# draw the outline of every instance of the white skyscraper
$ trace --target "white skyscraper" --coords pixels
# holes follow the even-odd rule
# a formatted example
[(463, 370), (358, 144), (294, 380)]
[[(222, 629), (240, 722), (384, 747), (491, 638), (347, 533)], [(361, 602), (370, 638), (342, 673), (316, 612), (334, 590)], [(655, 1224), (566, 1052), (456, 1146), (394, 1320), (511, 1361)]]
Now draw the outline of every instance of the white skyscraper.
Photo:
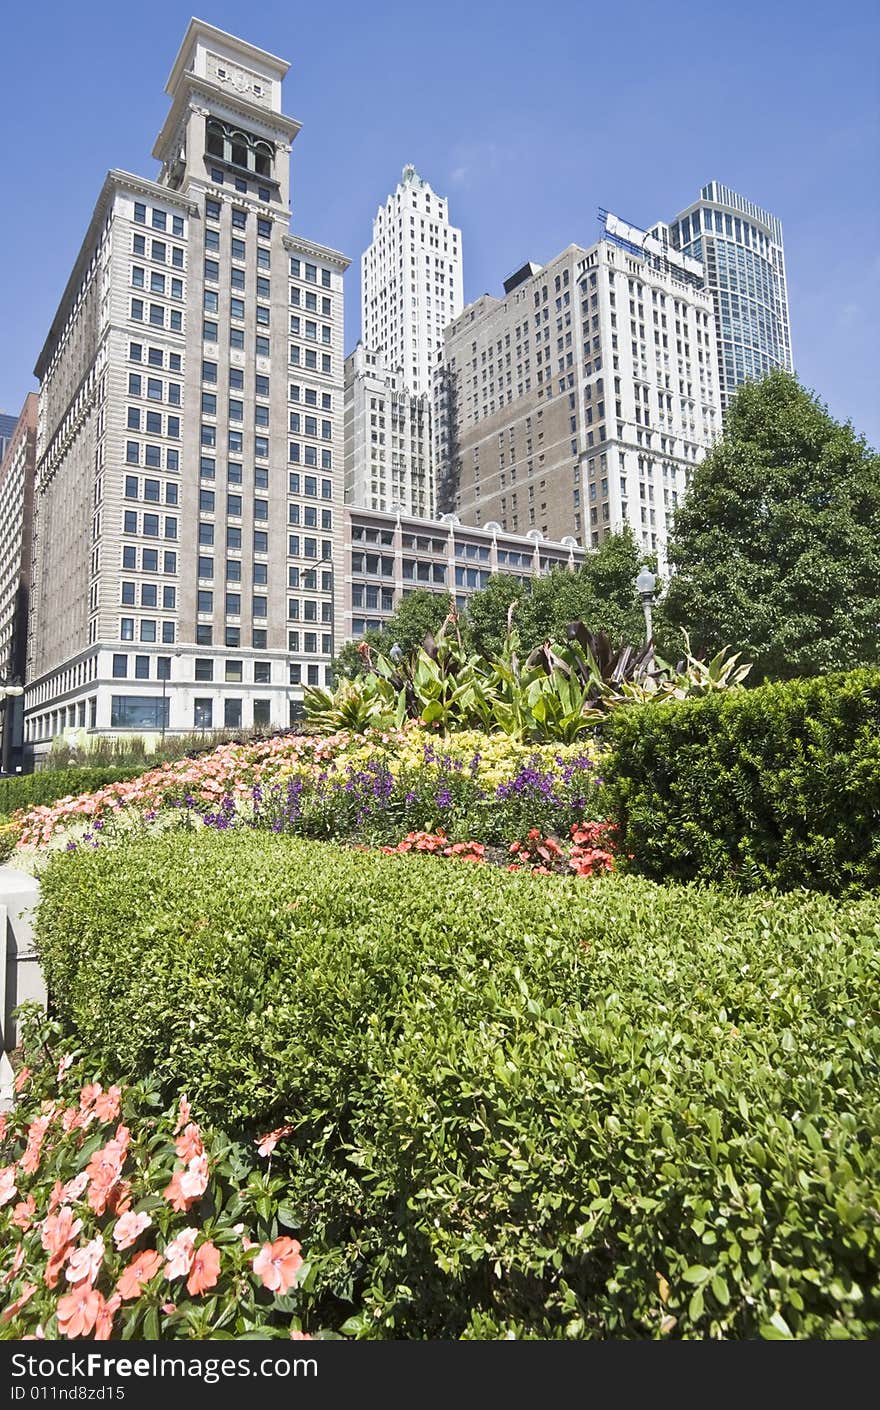
[(379, 209), (373, 223), (373, 241), (362, 257), (362, 341), (369, 350), (384, 350), (386, 367), (402, 374), (404, 385), (417, 395), (432, 394), (432, 373), (442, 348), (443, 330), (463, 309), (461, 232), (450, 225), (447, 199), (437, 195), (411, 164), (405, 167), (396, 190)]

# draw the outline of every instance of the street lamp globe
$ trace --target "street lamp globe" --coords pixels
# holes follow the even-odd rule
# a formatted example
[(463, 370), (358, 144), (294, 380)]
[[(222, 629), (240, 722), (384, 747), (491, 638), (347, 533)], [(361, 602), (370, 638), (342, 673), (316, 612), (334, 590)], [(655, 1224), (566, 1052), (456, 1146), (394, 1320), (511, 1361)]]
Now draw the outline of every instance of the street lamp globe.
[(643, 598), (647, 596), (653, 596), (656, 586), (656, 577), (649, 569), (644, 568), (639, 572), (636, 582), (636, 589)]

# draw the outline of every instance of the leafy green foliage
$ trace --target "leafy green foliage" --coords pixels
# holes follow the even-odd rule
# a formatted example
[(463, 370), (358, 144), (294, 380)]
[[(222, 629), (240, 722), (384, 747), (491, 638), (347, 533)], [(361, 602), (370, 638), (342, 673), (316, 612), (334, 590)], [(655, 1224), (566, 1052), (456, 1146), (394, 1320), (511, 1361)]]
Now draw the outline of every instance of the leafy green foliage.
[(65, 770), (55, 769), (0, 780), (0, 817), (12, 815), (17, 809), (49, 804), (60, 798), (98, 789), (108, 783), (132, 778), (143, 772), (143, 768), (131, 767), (86, 768), (78, 768)]
[(737, 666), (738, 656), (729, 659), (726, 647), (707, 665), (692, 657), (686, 632), (687, 658), (674, 667), (655, 657), (653, 643), (615, 649), (604, 630), (594, 634), (580, 620), (567, 623), (564, 645), (546, 640), (521, 662), (514, 600), (508, 605), (506, 634), (502, 651), (492, 660), (467, 652), (454, 611), (444, 622), (436, 638), (429, 634), (414, 652), (386, 657), (363, 642), (358, 649), (366, 672), (354, 679), (344, 680), (332, 691), (315, 687), (306, 689), (304, 700), (310, 726), (328, 732), (341, 730), (398, 729), (407, 721), (419, 721), (445, 735), (458, 730), (500, 731), (520, 741), (573, 743), (594, 729), (601, 711), (631, 701), (673, 696), (683, 698), (738, 686), (751, 667)]
[(621, 829), (621, 846), (643, 873), (656, 879), (730, 881), (746, 889), (773, 886), (839, 893), (879, 887), (880, 875), (880, 672), (865, 670), (818, 679), (766, 685), (757, 689), (615, 712), (605, 733), (612, 753), (604, 768), (610, 809)]
[[(314, 1280), (301, 1305), (311, 1325), (340, 1325), (350, 1335), (379, 1338), (870, 1338), (880, 1334), (880, 1142), (877, 899), (837, 904), (822, 896), (752, 897), (655, 885), (631, 876), (584, 882), (411, 855), (390, 857), (260, 835), (180, 835), (56, 858), (44, 877), (38, 939), (56, 1005), (92, 1053), (134, 1074), (154, 1074), (167, 1094), (185, 1087), (194, 1103), (233, 1130), (294, 1125), (284, 1148), (288, 1206), (306, 1230)], [(719, 708), (712, 701), (662, 710)]]
[(581, 619), (594, 632), (604, 631), (613, 638), (640, 642), (644, 636), (644, 621), (641, 607), (634, 582), (643, 564), (656, 568), (656, 561), (642, 554), (628, 525), (621, 533), (609, 535), (574, 574), (561, 569), (525, 584), (510, 576), (492, 576), (486, 588), (470, 597), (464, 621), (465, 636), (472, 650), (488, 658), (502, 654), (506, 638), (508, 609), (512, 601), (518, 601), (515, 619), (522, 644), (528, 653), (546, 639), (563, 640), (568, 622)]
[[(386, 656), (396, 643), (403, 652), (410, 652), (419, 647), (426, 636), (437, 634), (452, 607), (452, 599), (448, 593), (434, 593), (426, 589), (417, 589), (401, 599), (393, 615), (385, 622), (381, 631), (368, 631), (363, 640)], [(363, 657), (358, 651), (358, 643), (350, 642), (344, 645), (336, 660), (336, 674), (344, 678), (362, 675), (366, 669)]]
[(670, 557), (676, 567), (661, 614), (674, 625), (689, 627), (698, 647), (713, 650), (733, 639), (756, 664), (756, 677), (788, 678), (877, 663), (880, 653), (880, 459), (849, 426), (836, 423), (820, 403), (787, 374), (777, 370), (761, 382), (742, 385), (728, 410), (724, 438), (695, 470), (688, 495), (676, 514)]

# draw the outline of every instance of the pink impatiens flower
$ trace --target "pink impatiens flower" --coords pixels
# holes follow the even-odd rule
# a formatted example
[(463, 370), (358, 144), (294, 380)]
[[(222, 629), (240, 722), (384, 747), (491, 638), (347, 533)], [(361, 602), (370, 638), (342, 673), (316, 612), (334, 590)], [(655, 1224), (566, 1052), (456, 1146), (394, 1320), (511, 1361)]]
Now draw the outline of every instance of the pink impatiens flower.
[(205, 1153), (199, 1126), (194, 1123), (189, 1123), (181, 1133), (176, 1136), (175, 1143), (175, 1148), (179, 1159), (186, 1164), (196, 1157)]
[(301, 1244), (297, 1241), (285, 1236), (263, 1245), (254, 1261), (253, 1270), (254, 1274), (259, 1277), (264, 1287), (276, 1293), (285, 1293), (294, 1285), (297, 1273), (303, 1261), (300, 1255)]
[(17, 1193), (17, 1187), (15, 1181), (15, 1165), (10, 1165), (0, 1170), (0, 1207), (12, 1201), (15, 1197)]
[(174, 1239), (166, 1245), (164, 1252), (165, 1262), (165, 1277), (170, 1280), (188, 1275), (194, 1258), (194, 1245), (198, 1230), (189, 1226), (180, 1231)]
[(61, 1335), (72, 1339), (87, 1336), (94, 1327), (104, 1300), (101, 1293), (86, 1284), (82, 1284), (65, 1296), (60, 1298), (57, 1306), (58, 1328)]
[(218, 1280), (220, 1267), (220, 1252), (210, 1240), (201, 1244), (195, 1252), (186, 1286), (190, 1295), (197, 1296), (215, 1286)]
[(121, 1097), (121, 1090), (119, 1086), (113, 1085), (105, 1092), (100, 1094), (94, 1102), (93, 1113), (96, 1119), (102, 1123), (115, 1120), (119, 1113)]
[(256, 1139), (257, 1150), (260, 1157), (266, 1158), (270, 1156), (281, 1139), (292, 1133), (295, 1128), (291, 1125), (283, 1125)]
[(151, 1218), (144, 1212), (137, 1213), (132, 1210), (121, 1215), (115, 1226), (113, 1234), (113, 1242), (118, 1251), (123, 1251), (132, 1245), (144, 1230), (152, 1224)]
[(66, 1280), (76, 1285), (84, 1283), (93, 1285), (103, 1262), (104, 1252), (104, 1243), (101, 1234), (71, 1252), (65, 1274)]
[(117, 1283), (116, 1290), (122, 1301), (134, 1300), (140, 1296), (142, 1285), (152, 1279), (161, 1267), (162, 1261), (161, 1255), (153, 1250), (145, 1250), (136, 1256), (123, 1271)]

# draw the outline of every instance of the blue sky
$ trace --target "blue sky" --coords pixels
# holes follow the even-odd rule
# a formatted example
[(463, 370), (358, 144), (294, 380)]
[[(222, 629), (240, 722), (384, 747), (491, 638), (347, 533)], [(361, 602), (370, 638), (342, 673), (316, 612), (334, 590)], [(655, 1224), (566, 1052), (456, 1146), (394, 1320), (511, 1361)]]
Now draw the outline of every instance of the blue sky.
[[(450, 203), (451, 219), (463, 229), (465, 299), (500, 290), (503, 277), (529, 259), (544, 262), (570, 243), (593, 243), (600, 204), (643, 226), (676, 213), (715, 178), (775, 212), (784, 223), (795, 363), (802, 380), (880, 447), (880, 381), (877, 346), (880, 309), (880, 13), (875, 0), (857, 0), (833, 10), (812, 0), (742, 0), (726, 4), (632, 0), (624, 5), (561, 0), (546, 9), (520, 0), (306, 4), (267, 0), (252, 9), (224, 2), (202, 7), (201, 17), (291, 60), (284, 109), (304, 124), (293, 150), (294, 229), (342, 250), (354, 259), (346, 284), (348, 348), (360, 333), (358, 256), (371, 238), (371, 218), (409, 160)], [(150, 151), (167, 109), (164, 84), (192, 10), (172, 0), (136, 7), (84, 0), (81, 5), (15, 5), (4, 16), (0, 119), (7, 157), (7, 185), (0, 231), (0, 409), (17, 412), (107, 168), (156, 175)]]

